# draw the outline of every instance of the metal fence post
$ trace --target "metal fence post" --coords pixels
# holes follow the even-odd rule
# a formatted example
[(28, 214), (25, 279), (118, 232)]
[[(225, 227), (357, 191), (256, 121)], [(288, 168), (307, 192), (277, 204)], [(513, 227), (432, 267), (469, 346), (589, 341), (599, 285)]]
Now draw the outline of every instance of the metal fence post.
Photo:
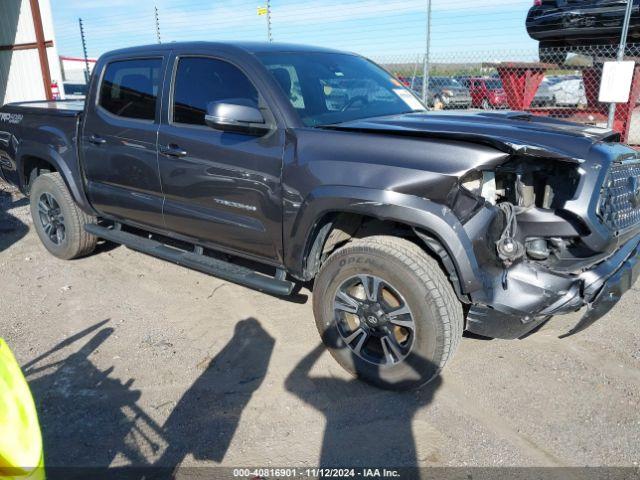
[(431, 36), (432, 3), (432, 0), (427, 0), (427, 27), (426, 38), (425, 55), (423, 69), (422, 99), (424, 104), (427, 105), (428, 90), (430, 66), (430, 58)]
[(84, 31), (82, 18), (79, 18), (79, 25), (82, 44), (84, 58), (85, 66), (85, 80), (88, 85), (90, 76), (88, 56), (87, 51), (86, 40)]
[[(633, 6), (633, 0), (627, 0), (627, 4), (625, 16), (619, 48), (617, 56), (617, 61), (623, 61), (624, 59), (628, 34), (630, 22)], [(609, 107), (608, 124), (607, 123), (608, 128), (612, 129), (614, 125), (615, 120), (615, 116), (617, 105), (616, 103), (611, 103)]]
[(267, 8), (267, 20), (268, 40), (269, 42), (273, 42), (272, 32), (271, 11), (271, 1), (267, 0), (266, 4)]
[(412, 91), (415, 91), (415, 83), (417, 75), (419, 65), (420, 61), (420, 55), (418, 55), (415, 62), (414, 67), (413, 74), (411, 80), (410, 87)]
[(157, 43), (159, 44), (163, 43), (161, 41), (160, 24), (159, 19), (159, 14), (157, 6), (154, 6), (155, 27), (156, 31)]

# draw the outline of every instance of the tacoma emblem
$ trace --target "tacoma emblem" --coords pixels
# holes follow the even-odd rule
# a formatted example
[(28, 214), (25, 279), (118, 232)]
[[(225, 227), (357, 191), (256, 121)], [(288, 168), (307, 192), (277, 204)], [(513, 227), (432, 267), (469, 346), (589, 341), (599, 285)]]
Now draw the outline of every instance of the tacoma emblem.
[(249, 211), (254, 212), (257, 210), (257, 207), (250, 205), (225, 200), (216, 198), (213, 200), (218, 204), (230, 207)]

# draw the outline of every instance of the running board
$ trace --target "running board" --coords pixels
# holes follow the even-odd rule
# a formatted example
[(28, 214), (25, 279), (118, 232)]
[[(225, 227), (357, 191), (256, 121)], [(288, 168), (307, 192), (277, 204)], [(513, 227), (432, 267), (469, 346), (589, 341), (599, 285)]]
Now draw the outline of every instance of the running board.
[[(286, 281), (281, 274), (276, 278), (267, 276), (247, 268), (197, 253), (189, 252), (170, 247), (158, 241), (146, 238), (117, 229), (110, 229), (94, 224), (86, 224), (84, 228), (88, 233), (112, 242), (124, 245), (131, 249), (198, 271), (235, 283), (239, 284), (270, 294), (280, 296), (289, 296), (295, 286), (294, 282)], [(196, 251), (203, 251), (196, 247)]]

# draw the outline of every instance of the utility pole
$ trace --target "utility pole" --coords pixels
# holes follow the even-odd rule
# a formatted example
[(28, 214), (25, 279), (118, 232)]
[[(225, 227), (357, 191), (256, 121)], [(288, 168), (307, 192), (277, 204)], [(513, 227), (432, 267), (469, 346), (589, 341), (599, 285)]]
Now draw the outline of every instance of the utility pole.
[[(622, 31), (621, 39), (617, 56), (617, 61), (622, 62), (624, 58), (630, 22), (631, 17), (633, 8), (633, 0), (627, 0), (626, 12), (623, 26)], [(614, 125), (617, 103), (611, 103), (609, 109), (608, 124), (608, 128), (612, 129)]]
[(154, 6), (155, 26), (156, 31), (157, 43), (160, 44), (162, 43), (161, 39), (160, 26), (159, 18), (159, 14), (157, 6)]
[(427, 106), (428, 88), (430, 72), (430, 59), (431, 37), (432, 6), (432, 0), (427, 0), (427, 24), (426, 39), (425, 54), (423, 68), (423, 74), (422, 97), (423, 103)]
[(87, 84), (89, 83), (90, 75), (88, 56), (87, 51), (86, 40), (83, 26), (83, 22), (81, 18), (79, 18), (79, 25), (82, 44), (84, 58), (85, 64), (85, 79)]
[(267, 0), (266, 4), (267, 12), (267, 20), (268, 40), (269, 42), (273, 42), (272, 30), (271, 11), (271, 1)]

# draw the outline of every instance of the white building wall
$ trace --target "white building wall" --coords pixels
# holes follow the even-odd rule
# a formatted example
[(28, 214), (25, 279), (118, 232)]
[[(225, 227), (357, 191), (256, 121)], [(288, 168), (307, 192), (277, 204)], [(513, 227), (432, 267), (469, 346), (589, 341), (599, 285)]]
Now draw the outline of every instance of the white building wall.
[[(44, 100), (46, 96), (42, 78), (40, 63), (37, 49), (30, 50), (0, 51), (0, 105), (17, 101)], [(29, 0), (0, 0), (0, 45), (7, 45), (29, 43), (35, 42), (36, 38)], [(58, 59), (51, 9), (50, 0), (39, 0), (45, 38), (46, 41), (53, 41), (53, 46), (47, 49), (51, 80), (62, 84), (62, 76)]]

